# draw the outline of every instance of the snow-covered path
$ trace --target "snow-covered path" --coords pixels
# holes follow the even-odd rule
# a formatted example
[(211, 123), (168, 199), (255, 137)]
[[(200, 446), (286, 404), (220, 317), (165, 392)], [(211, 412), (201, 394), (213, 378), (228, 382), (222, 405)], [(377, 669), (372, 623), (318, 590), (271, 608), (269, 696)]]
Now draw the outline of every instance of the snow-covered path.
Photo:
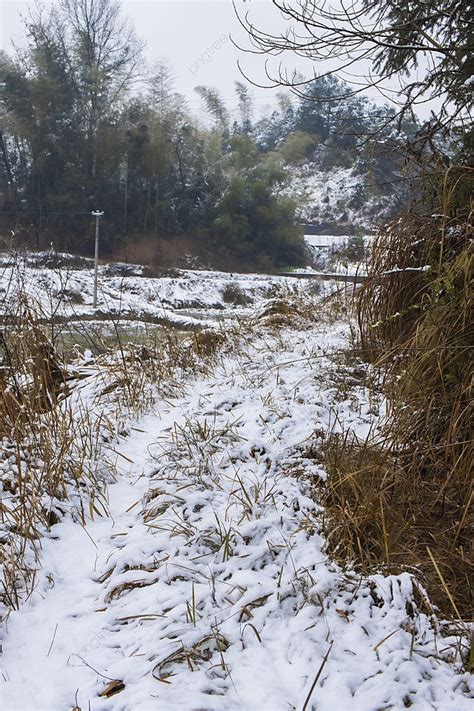
[(148, 489), (147, 467), (142, 454), (156, 433), (159, 420), (154, 414), (141, 421), (141, 427), (151, 429), (141, 432), (135, 431), (133, 439), (124, 439), (116, 449), (118, 478), (109, 488), (110, 517), (98, 517), (88, 523), (86, 528), (68, 518), (53, 528), (51, 538), (43, 541), (42, 550), (44, 566), (49, 578), (49, 586), (36, 592), (22, 610), (8, 619), (3, 647), (2, 677), (7, 682), (0, 687), (1, 706), (5, 711), (14, 709), (19, 711), (72, 709), (75, 705), (75, 691), (90, 683), (90, 670), (86, 664), (101, 666), (102, 652), (107, 636), (106, 610), (101, 609), (101, 586), (97, 580), (100, 567), (114, 549), (114, 540), (132, 526), (137, 536), (144, 533), (137, 520), (136, 505)]
[[(324, 473), (305, 451), (324, 432), (337, 431), (341, 423), (362, 435), (373, 425), (375, 404), (355, 378), (338, 383), (338, 366), (330, 354), (346, 346), (348, 333), (344, 325), (323, 323), (310, 329), (265, 330), (264, 324), (240, 347), (229, 347), (210, 374), (190, 378), (178, 395), (161, 400), (116, 446), (117, 481), (109, 487), (110, 517), (91, 521), (85, 529), (68, 519), (52, 528), (54, 538), (44, 542), (43, 559), (46, 576), (28, 603), (9, 617), (4, 646), (1, 698), (4, 711), (173, 711), (300, 711), (371, 711), (412, 709), (416, 711), (463, 711), (470, 708), (467, 674), (442, 660), (435, 631), (427, 617), (417, 611), (409, 575), (364, 577), (331, 563), (324, 551), (320, 507), (315, 503), (314, 484)], [(455, 642), (445, 637), (443, 648)]]

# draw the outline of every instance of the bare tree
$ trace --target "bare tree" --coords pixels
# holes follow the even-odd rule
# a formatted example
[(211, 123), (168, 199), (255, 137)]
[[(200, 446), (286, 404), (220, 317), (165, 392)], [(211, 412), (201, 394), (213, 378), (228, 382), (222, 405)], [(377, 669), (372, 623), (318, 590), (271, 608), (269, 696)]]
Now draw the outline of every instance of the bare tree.
[(81, 111), (92, 149), (91, 156), (91, 175), (95, 178), (97, 163), (97, 149), (101, 122), (109, 113), (111, 109), (126, 93), (141, 71), (143, 43), (138, 40), (133, 29), (127, 20), (122, 19), (120, 4), (114, 0), (61, 0), (58, 22), (65, 28), (65, 35), (81, 105)]
[[(370, 86), (378, 87), (381, 92), (399, 101), (401, 118), (415, 106), (436, 99), (439, 106), (431, 123), (434, 130), (467, 123), (471, 118), (474, 64), (473, 47), (474, 6), (471, 0), (440, 0), (435, 4), (425, 0), (289, 0), (271, 0), (288, 24), (286, 30), (277, 36), (253, 25), (249, 11), (243, 14), (234, 6), (241, 24), (249, 34), (252, 46), (247, 51), (276, 55), (292, 52), (311, 61), (313, 65), (313, 76), (306, 80), (286, 70), (281, 62), (275, 73), (266, 61), (267, 76), (273, 84), (290, 87), (297, 94), (305, 97), (305, 87), (313, 81), (316, 75), (336, 74), (345, 79), (352, 77), (352, 92), (358, 92)], [(387, 81), (394, 78), (400, 82), (400, 91), (395, 92), (387, 86)], [(366, 76), (360, 76), (360, 66), (369, 66)]]

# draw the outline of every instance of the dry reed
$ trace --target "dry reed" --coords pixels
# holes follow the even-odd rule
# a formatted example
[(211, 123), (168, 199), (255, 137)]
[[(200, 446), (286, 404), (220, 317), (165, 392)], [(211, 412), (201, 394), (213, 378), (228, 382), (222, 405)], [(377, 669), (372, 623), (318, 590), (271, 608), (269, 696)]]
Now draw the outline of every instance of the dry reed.
[(469, 555), (472, 538), (472, 462), (474, 458), (472, 423), (473, 356), (474, 352), (472, 210), (459, 200), (459, 193), (466, 194), (465, 184), (472, 184), (474, 170), (459, 169), (447, 175), (440, 196), (438, 215), (426, 217), (410, 215), (399, 217), (382, 230), (374, 244), (369, 277), (358, 293), (357, 306), (361, 353), (375, 364), (376, 370), (382, 374), (389, 407), (384, 429), (384, 446), (330, 437), (324, 448), (325, 464), (329, 474), (326, 493), (331, 546), (339, 553), (358, 561), (366, 569), (382, 564), (390, 570), (418, 570), (432, 598), (445, 614), (469, 618), (472, 614), (472, 562)]

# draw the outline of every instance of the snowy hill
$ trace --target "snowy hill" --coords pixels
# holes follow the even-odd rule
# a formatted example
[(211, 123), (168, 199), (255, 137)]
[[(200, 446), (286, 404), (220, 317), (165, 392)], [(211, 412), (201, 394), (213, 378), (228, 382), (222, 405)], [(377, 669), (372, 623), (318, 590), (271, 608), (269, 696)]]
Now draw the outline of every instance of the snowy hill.
[(353, 234), (357, 232), (371, 232), (393, 213), (395, 203), (393, 194), (377, 194), (369, 187), (369, 175), (359, 173), (353, 168), (341, 168), (330, 171), (322, 171), (315, 163), (307, 162), (294, 169), (289, 192), (302, 199), (302, 206), (299, 211), (299, 218), (302, 222), (316, 226), (320, 233)]

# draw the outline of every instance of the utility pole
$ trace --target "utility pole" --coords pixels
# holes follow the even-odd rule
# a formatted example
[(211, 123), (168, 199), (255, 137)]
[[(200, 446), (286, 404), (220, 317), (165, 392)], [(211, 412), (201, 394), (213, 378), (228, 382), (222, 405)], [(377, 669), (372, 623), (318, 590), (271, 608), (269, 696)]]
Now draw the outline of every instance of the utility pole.
[(105, 212), (101, 211), (92, 211), (92, 215), (96, 218), (95, 227), (95, 250), (94, 273), (94, 280), (93, 303), (93, 308), (96, 309), (97, 305), (98, 271), (99, 244), (99, 221)]

